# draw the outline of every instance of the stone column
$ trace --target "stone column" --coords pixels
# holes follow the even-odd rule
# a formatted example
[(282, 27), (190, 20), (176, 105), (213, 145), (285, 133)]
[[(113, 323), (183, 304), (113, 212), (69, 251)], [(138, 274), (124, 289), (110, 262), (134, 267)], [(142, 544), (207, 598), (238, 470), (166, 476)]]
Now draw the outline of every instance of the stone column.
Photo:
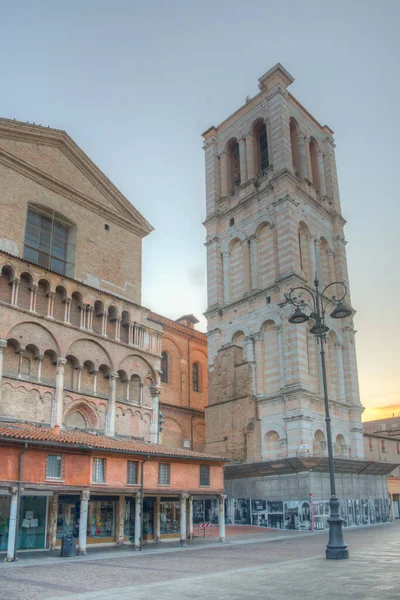
[(125, 495), (120, 495), (118, 500), (117, 515), (116, 539), (117, 545), (124, 545), (124, 521), (126, 505), (125, 499)]
[(19, 357), (18, 372), (17, 376), (18, 378), (22, 378), (22, 361), (25, 350), (24, 346), (23, 348), (22, 346), (19, 351)]
[(87, 316), (86, 314), (87, 321), (86, 326), (89, 331), (92, 331), (93, 327), (92, 322), (93, 324), (93, 319), (94, 307), (90, 305), (87, 305)]
[(221, 493), (218, 497), (218, 507), (219, 529), (219, 541), (223, 543), (224, 541), (225, 543), (225, 495)]
[(86, 489), (81, 492), (80, 513), (79, 530), (78, 553), (79, 556), (86, 555), (87, 528), (88, 514), (88, 503), (90, 496), (90, 490)]
[(120, 334), (121, 322), (121, 318), (118, 317), (116, 321), (115, 332), (115, 339), (119, 341), (120, 339)]
[(110, 373), (109, 380), (110, 390), (107, 415), (107, 420), (106, 435), (111, 436), (115, 436), (115, 422), (116, 400), (116, 380), (119, 376), (118, 373)]
[(107, 336), (107, 319), (108, 315), (106, 311), (104, 311), (102, 317), (102, 334), (103, 336)]
[(254, 147), (254, 135), (250, 132), (246, 137), (246, 146), (247, 168), (247, 175), (248, 179), (254, 178), (256, 173), (255, 174)]
[(300, 171), (299, 176), (301, 180), (307, 178), (307, 165), (306, 161), (305, 142), (305, 138), (302, 134), (298, 136), (299, 147), (300, 167)]
[(251, 276), (251, 264), (250, 243), (247, 238), (241, 242), (243, 262), (243, 271), (244, 271), (243, 275), (244, 293), (247, 294), (251, 291), (252, 287)]
[(256, 384), (257, 394), (264, 394), (264, 371), (263, 348), (262, 334), (258, 333), (254, 335), (255, 345), (255, 349), (256, 371)]
[(67, 361), (61, 358), (57, 360), (56, 382), (55, 399), (55, 413), (52, 420), (52, 426), (57, 425), (62, 426), (63, 410), (63, 402), (64, 380), (64, 368)]
[(337, 341), (334, 343), (336, 358), (336, 366), (338, 381), (338, 390), (339, 400), (342, 402), (346, 402), (345, 383), (344, 377), (343, 358), (343, 344)]
[(259, 269), (258, 250), (258, 241), (255, 235), (249, 237), (250, 242), (250, 246), (251, 268), (251, 290), (258, 290), (260, 287)]
[(285, 365), (284, 350), (283, 327), (282, 325), (276, 325), (275, 329), (277, 333), (278, 343), (279, 360), (280, 376), (280, 384), (281, 390), (285, 385)]
[(327, 195), (326, 186), (325, 171), (324, 166), (324, 159), (322, 151), (318, 149), (317, 152), (317, 160), (319, 176), (320, 184), (320, 193), (321, 197), (323, 197)]
[(321, 285), (323, 284), (322, 275), (321, 259), (320, 252), (320, 240), (316, 239), (314, 243), (315, 257), (316, 271), (317, 277)]
[(313, 183), (316, 187), (315, 181), (314, 183), (313, 179), (311, 162), (310, 143), (310, 138), (305, 137), (304, 140), (305, 149), (306, 161), (306, 165), (307, 179)]
[(245, 138), (241, 138), (240, 140), (239, 138), (239, 154), (240, 166), (241, 184), (244, 184), (247, 180), (247, 174), (246, 151), (246, 143)]
[(256, 394), (257, 389), (256, 378), (256, 367), (254, 351), (254, 340), (253, 336), (245, 336), (246, 350), (246, 360), (250, 363), (251, 367), (252, 377), (252, 394)]
[(18, 493), (18, 487), (9, 487), (8, 490), (11, 496), (9, 523), (8, 538), (7, 553), (6, 562), (13, 562), (14, 558), (17, 524)]
[(76, 370), (78, 375), (77, 378), (77, 391), (80, 392), (81, 390), (81, 377), (83, 368), (82, 366), (78, 366)]
[(11, 304), (15, 306), (19, 305), (18, 304), (18, 291), (20, 280), (19, 278), (14, 278), (13, 282), (12, 283), (12, 287)]
[(0, 339), (0, 384), (1, 384), (3, 373), (3, 363), (4, 351), (7, 346), (7, 340), (3, 339)]
[(228, 251), (222, 253), (223, 261), (223, 277), (224, 299), (224, 304), (229, 304), (231, 299), (230, 286), (230, 254)]
[(188, 496), (188, 494), (182, 494), (180, 498), (180, 546), (185, 546), (186, 544), (186, 507)]
[(228, 194), (228, 177), (227, 158), (226, 153), (224, 150), (220, 155), (220, 170), (221, 192), (221, 197), (226, 197)]
[(193, 496), (189, 496), (189, 540), (192, 540), (193, 538)]
[(134, 326), (131, 322), (129, 325), (128, 336), (128, 343), (131, 345), (133, 345), (134, 333)]
[(44, 357), (43, 355), (38, 355), (37, 357), (38, 365), (37, 382), (40, 383), (41, 383), (41, 377), (42, 365)]
[(64, 302), (65, 303), (64, 312), (64, 322), (69, 323), (70, 321), (70, 314), (71, 298), (66, 298)]
[(86, 309), (86, 305), (82, 304), (81, 306), (80, 304), (80, 328), (85, 328), (85, 319)]
[(157, 495), (156, 499), (154, 515), (154, 541), (157, 543), (161, 542), (160, 541), (161, 532), (160, 509), (160, 497), (158, 496)]
[(48, 516), (47, 539), (47, 545), (50, 550), (54, 551), (56, 548), (56, 534), (57, 530), (58, 508), (59, 495), (55, 494), (49, 498), (48, 511)]
[(137, 493), (135, 496), (135, 518), (134, 541), (134, 547), (136, 551), (140, 550), (141, 540), (141, 494)]
[(53, 318), (53, 309), (54, 297), (54, 293), (49, 291), (48, 296), (47, 317), (49, 318)]
[(36, 304), (37, 286), (33, 285), (30, 288), (30, 306), (29, 310), (32, 312), (35, 312), (36, 310)]
[(150, 393), (152, 398), (153, 408), (152, 414), (151, 435), (151, 441), (154, 443), (158, 443), (159, 433), (159, 396), (161, 392), (161, 388), (158, 386), (150, 386)]
[(94, 376), (93, 383), (93, 395), (96, 396), (97, 394), (97, 376), (98, 370), (96, 369), (94, 369), (92, 373), (93, 373), (93, 378)]

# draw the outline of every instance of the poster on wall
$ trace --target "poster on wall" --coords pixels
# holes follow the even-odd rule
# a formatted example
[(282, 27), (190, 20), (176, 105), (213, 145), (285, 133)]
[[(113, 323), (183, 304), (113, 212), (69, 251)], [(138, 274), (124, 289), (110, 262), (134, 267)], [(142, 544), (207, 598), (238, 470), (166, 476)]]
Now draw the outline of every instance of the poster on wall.
[(343, 519), (343, 525), (344, 527), (348, 527), (348, 517), (347, 504), (347, 500), (341, 500), (339, 504), (339, 507), (340, 515)]
[(369, 510), (368, 499), (362, 499), (361, 502), (361, 521), (362, 525), (368, 525), (369, 523)]
[(381, 523), (381, 517), (380, 508), (380, 504), (379, 499), (375, 499), (374, 501), (375, 509), (375, 515), (376, 523)]
[(355, 522), (354, 513), (354, 509), (353, 500), (349, 499), (348, 501), (347, 499), (348, 513), (348, 526), (350, 527), (354, 526)]
[(311, 531), (312, 528), (311, 509), (310, 503), (306, 501), (299, 503), (299, 526), (300, 530), (307, 531)]
[(370, 524), (375, 524), (376, 522), (375, 508), (375, 504), (373, 499), (369, 499), (368, 501), (369, 505), (369, 520)]
[(258, 526), (264, 527), (268, 527), (267, 501), (260, 499), (252, 499), (251, 502), (252, 520), (252, 524)]
[(361, 502), (359, 499), (355, 499), (357, 500), (354, 500), (354, 504), (355, 520), (355, 524), (358, 526), (362, 525), (361, 524)]
[(284, 529), (283, 501), (267, 501), (268, 519), (268, 527), (280, 529)]
[(284, 503), (284, 528), (290, 530), (299, 530), (299, 503), (296, 501), (288, 501)]
[(243, 498), (235, 499), (234, 510), (234, 516), (236, 524), (251, 524), (250, 509), (250, 499)]
[(207, 499), (209, 500), (205, 500), (205, 522), (215, 524), (219, 523), (218, 522), (218, 500), (216, 499)]

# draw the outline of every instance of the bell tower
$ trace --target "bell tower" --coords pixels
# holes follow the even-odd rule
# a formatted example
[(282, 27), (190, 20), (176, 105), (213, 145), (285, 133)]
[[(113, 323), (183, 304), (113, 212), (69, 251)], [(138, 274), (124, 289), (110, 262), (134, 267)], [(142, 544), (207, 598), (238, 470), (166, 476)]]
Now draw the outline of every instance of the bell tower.
[[(334, 281), (348, 282), (344, 229), (345, 222), (341, 213), (332, 129), (318, 122), (287, 90), (294, 79), (279, 62), (259, 79), (259, 93), (216, 127), (212, 126), (203, 134), (205, 155), (207, 216), (205, 222), (208, 265), (208, 307), (209, 405), (206, 410), (207, 452), (225, 454), (235, 463), (264, 461), (307, 454), (326, 456), (326, 438), (320, 358), (311, 322), (294, 327), (287, 321), (293, 309), (285, 302), (285, 294), (297, 286), (311, 287), (316, 273), (322, 287)], [(329, 333), (325, 347), (333, 438), (336, 456), (343, 458), (364, 458), (361, 413), (353, 323), (351, 316), (339, 322), (328, 318)], [(345, 301), (351, 306), (350, 292)]]

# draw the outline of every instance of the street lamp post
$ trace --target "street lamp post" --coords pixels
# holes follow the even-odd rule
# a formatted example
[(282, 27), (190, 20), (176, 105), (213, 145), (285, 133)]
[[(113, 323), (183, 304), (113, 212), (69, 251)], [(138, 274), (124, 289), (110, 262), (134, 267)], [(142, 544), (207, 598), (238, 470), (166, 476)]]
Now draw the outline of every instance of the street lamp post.
[[(329, 284), (320, 293), (318, 280), (316, 276), (314, 283), (314, 291), (304, 287), (293, 288), (286, 296), (287, 301), (295, 307), (293, 314), (289, 317), (289, 322), (295, 324), (304, 323), (311, 318), (315, 323), (310, 330), (317, 338), (320, 349), (322, 376), (325, 408), (325, 414), (331, 494), (330, 500), (329, 539), (326, 549), (326, 559), (346, 559), (350, 556), (343, 538), (343, 521), (339, 513), (339, 501), (336, 495), (333, 451), (331, 429), (331, 421), (328, 395), (324, 344), (326, 340), (326, 335), (329, 330), (325, 323), (326, 308), (330, 305), (335, 307), (330, 315), (331, 318), (338, 319), (346, 318), (352, 314), (352, 310), (343, 303), (347, 290), (345, 284), (341, 282), (334, 282)], [(343, 293), (339, 299), (334, 296), (328, 299), (326, 292), (332, 285), (342, 289)], [(307, 307), (312, 310), (308, 316), (303, 310)], [(304, 301), (304, 293), (306, 293), (311, 302)]]

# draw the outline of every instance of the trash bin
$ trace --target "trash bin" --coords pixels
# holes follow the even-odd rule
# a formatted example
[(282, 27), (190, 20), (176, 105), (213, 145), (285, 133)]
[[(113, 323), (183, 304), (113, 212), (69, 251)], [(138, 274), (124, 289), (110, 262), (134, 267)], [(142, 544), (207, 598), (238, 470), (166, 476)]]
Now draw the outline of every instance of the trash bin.
[(73, 537), (69, 535), (65, 535), (62, 540), (61, 551), (61, 557), (72, 557), (76, 555), (76, 538)]

